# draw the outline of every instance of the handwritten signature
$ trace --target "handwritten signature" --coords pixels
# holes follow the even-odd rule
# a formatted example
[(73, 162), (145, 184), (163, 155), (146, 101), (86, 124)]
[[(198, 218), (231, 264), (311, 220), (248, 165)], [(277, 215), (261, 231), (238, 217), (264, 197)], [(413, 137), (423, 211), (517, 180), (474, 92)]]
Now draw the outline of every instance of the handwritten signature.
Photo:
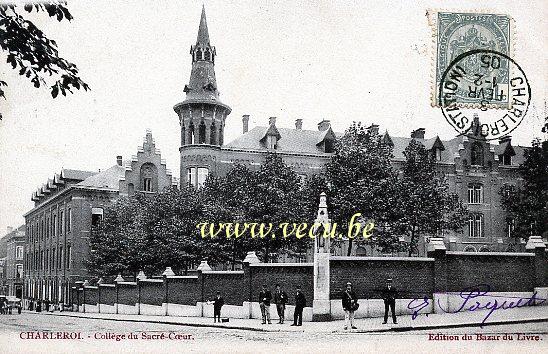
[[(460, 295), (462, 302), (457, 310), (451, 311), (443, 307), (437, 298), (437, 305), (443, 312), (447, 313), (472, 312), (482, 310), (488, 310), (480, 326), (482, 327), (490, 316), (497, 310), (504, 310), (529, 306), (538, 305), (543, 303), (548, 299), (539, 298), (536, 291), (529, 297), (513, 297), (493, 295), (489, 294), (490, 289), (489, 285), (481, 284), (461, 290)], [(414, 320), (419, 316), (420, 311), (430, 306), (432, 300), (426, 297), (422, 299), (414, 299), (407, 305), (408, 309), (413, 310), (412, 319)], [(502, 302), (496, 298), (505, 298)]]

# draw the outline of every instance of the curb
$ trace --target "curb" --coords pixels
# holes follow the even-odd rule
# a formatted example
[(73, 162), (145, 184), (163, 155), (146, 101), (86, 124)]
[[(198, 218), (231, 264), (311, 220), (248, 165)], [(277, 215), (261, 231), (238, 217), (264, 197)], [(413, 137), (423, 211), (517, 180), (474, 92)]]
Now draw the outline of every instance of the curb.
[[(496, 321), (484, 323), (477, 322), (446, 324), (428, 325), (397, 327), (381, 328), (365, 330), (350, 330), (352, 331), (338, 330), (332, 331), (329, 333), (342, 334), (369, 333), (398, 332), (403, 332), (438, 329), (451, 328), (481, 327), (490, 326), (528, 323), (533, 323), (548, 322), (548, 318), (531, 318), (529, 319), (516, 319)], [(44, 314), (52, 316), (91, 319), (110, 321), (127, 322), (151, 323), (206, 328), (220, 328), (242, 330), (261, 332), (285, 333), (298, 332), (305, 332), (305, 330), (266, 329), (253, 327), (224, 325), (217, 325), (205, 323), (186, 322), (180, 322), (165, 320), (134, 319), (130, 318), (112, 318), (93, 316), (87, 316), (67, 314), (43, 313)], [(36, 312), (26, 312), (36, 314)]]

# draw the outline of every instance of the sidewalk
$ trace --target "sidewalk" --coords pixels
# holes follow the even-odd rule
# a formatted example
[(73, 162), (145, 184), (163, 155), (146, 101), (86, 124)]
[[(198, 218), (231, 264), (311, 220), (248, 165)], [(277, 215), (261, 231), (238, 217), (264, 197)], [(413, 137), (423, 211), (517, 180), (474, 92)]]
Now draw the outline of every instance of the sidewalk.
[[(170, 324), (177, 325), (234, 329), (270, 332), (318, 332), (333, 333), (344, 332), (361, 333), (420, 330), (466, 327), (479, 327), (489, 311), (478, 311), (474, 312), (463, 312), (452, 314), (437, 314), (421, 315), (414, 320), (409, 316), (398, 316), (398, 324), (382, 324), (383, 318), (377, 318), (355, 319), (355, 325), (358, 329), (350, 331), (344, 331), (344, 320), (339, 320), (328, 322), (304, 322), (303, 326), (295, 327), (290, 325), (293, 321), (286, 320), (285, 324), (281, 325), (274, 322), (269, 325), (262, 325), (260, 319), (232, 319), (227, 323), (213, 323), (213, 318), (135, 315), (68, 312), (40, 313), (49, 316), (61, 316), (104, 320)], [(483, 326), (532, 322), (548, 322), (548, 306), (528, 307), (494, 311)]]

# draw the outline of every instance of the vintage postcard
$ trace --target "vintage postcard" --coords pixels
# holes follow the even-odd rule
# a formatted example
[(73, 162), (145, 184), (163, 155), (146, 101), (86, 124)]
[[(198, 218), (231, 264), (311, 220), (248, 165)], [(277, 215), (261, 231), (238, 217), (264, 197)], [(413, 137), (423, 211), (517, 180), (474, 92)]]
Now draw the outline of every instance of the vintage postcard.
[(548, 3), (544, 1), (302, 1), (85, 0), (0, 1), (0, 353), (340, 353), (539, 353), (548, 348), (548, 137), (547, 95)]

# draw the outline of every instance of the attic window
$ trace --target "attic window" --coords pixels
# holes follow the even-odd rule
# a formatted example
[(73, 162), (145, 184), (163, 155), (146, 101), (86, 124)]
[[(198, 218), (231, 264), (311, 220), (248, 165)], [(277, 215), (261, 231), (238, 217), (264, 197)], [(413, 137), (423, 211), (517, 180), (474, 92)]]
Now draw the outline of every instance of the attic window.
[(272, 135), (268, 135), (266, 138), (266, 145), (267, 149), (272, 150), (273, 150), (277, 148), (277, 141), (276, 136)]
[(442, 151), (442, 150), (438, 148), (434, 148), (433, 150), (433, 154), (435, 161), (441, 161), (442, 157), (441, 153)]
[(499, 156), (499, 162), (503, 165), (511, 165), (512, 156), (508, 154), (502, 154), (500, 155)]

